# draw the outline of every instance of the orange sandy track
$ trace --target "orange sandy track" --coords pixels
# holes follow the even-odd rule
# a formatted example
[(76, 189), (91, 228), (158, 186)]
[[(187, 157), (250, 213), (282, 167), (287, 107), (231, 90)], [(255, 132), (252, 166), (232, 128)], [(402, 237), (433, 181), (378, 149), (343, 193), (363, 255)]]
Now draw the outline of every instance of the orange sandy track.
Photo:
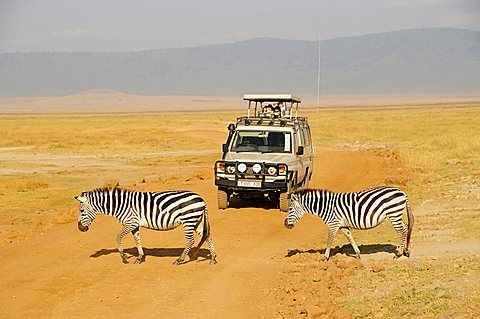
[[(282, 269), (289, 263), (288, 251), (304, 247), (319, 249), (324, 247), (326, 235), (323, 224), (312, 216), (307, 216), (291, 232), (283, 227), (284, 214), (277, 209), (268, 209), (257, 207), (234, 208), (220, 211), (216, 208), (216, 192), (210, 167), (201, 170), (203, 179), (198, 177), (189, 189), (204, 195), (208, 205), (213, 238), (218, 255), (218, 264), (212, 267), (208, 263), (206, 246), (201, 251), (198, 260), (178, 266), (171, 265), (184, 247), (183, 231), (179, 229), (167, 232), (157, 232), (145, 229), (141, 231), (142, 241), (147, 258), (145, 263), (138, 265), (122, 263), (116, 248), (115, 236), (121, 226), (111, 217), (99, 216), (87, 233), (79, 233), (75, 223), (61, 225), (45, 234), (0, 248), (0, 317), (5, 318), (254, 318), (278, 317), (278, 295), (273, 291), (282, 285), (281, 278)], [(383, 184), (392, 168), (388, 158), (371, 152), (339, 150), (317, 150), (313, 186), (338, 191), (350, 191)], [(123, 241), (128, 253), (136, 254), (133, 239), (129, 236)], [(185, 189), (182, 184), (189, 175), (169, 185), (170, 189)], [(318, 258), (314, 253), (307, 258)]]

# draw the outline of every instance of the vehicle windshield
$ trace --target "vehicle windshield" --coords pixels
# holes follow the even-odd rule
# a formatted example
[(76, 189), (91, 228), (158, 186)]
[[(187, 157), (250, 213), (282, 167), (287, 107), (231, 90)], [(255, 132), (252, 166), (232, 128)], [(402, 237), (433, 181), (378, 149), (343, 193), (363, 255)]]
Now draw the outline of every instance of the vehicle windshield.
[(231, 151), (238, 152), (251, 152), (274, 153), (291, 153), (291, 133), (289, 132), (254, 131), (236, 131), (234, 139), (232, 144)]

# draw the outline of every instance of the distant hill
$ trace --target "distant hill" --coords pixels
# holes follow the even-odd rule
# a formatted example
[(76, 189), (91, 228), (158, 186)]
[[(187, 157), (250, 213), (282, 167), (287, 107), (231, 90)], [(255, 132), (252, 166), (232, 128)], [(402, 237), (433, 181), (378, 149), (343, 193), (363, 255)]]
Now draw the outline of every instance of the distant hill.
[[(241, 42), (189, 48), (181, 48), (119, 53), (96, 53), (86, 52), (64, 53), (0, 53), (0, 96), (51, 96), (66, 95), (89, 89), (110, 89), (132, 94), (157, 95), (237, 95), (247, 92), (275, 92), (316, 93), (317, 82), (318, 42), (312, 41), (287, 40), (267, 38), (260, 38)], [(348, 94), (363, 93), (370, 94), (458, 92), (480, 92), (480, 32), (459, 29), (439, 28), (425, 28), (332, 39), (322, 41), (321, 68), (321, 89), (323, 93), (332, 94), (344, 93)]]

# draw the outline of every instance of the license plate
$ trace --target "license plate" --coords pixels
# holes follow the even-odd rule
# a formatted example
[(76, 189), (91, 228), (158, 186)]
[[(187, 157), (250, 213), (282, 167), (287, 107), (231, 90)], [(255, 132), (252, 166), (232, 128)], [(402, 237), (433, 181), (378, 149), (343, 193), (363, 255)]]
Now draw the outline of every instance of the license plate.
[(261, 181), (252, 181), (242, 180), (238, 180), (237, 185), (237, 186), (244, 187), (251, 187), (260, 188), (261, 186)]

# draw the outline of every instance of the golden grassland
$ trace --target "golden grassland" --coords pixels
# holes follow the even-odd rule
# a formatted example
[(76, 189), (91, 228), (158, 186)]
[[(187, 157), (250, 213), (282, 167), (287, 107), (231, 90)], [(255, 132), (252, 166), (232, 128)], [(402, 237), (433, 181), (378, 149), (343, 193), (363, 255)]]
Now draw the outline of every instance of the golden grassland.
[(404, 164), (410, 172), (411, 179), (406, 188), (412, 190), (413, 199), (417, 203), (436, 198), (449, 191), (449, 183), (462, 184), (462, 178), (471, 177), (473, 181), (478, 181), (480, 176), (479, 164), (480, 156), (480, 129), (476, 123), (480, 123), (480, 110), (478, 106), (466, 108), (380, 109), (340, 111), (335, 110), (331, 111), (320, 112), (318, 122), (311, 125), (318, 128), (315, 133), (319, 145), (339, 145), (343, 143), (347, 145), (373, 147), (384, 147), (393, 149), (398, 152)]
[[(480, 239), (480, 232), (475, 231), (480, 228), (480, 127), (480, 108), (476, 106), (465, 108), (447, 108), (340, 110), (320, 111), (318, 123), (313, 123), (317, 145), (328, 147), (348, 147), (354, 150), (369, 148), (385, 148), (394, 150), (408, 171), (408, 182), (400, 181), (401, 187), (407, 190), (413, 203), (425, 207), (422, 216), (415, 219), (420, 231), (413, 236), (419, 240), (452, 242), (457, 239)], [(342, 304), (358, 318), (412, 317), (433, 318), (457, 313), (456, 309), (462, 309), (468, 319), (480, 316), (478, 308), (480, 301), (480, 257), (476, 256), (460, 257), (460, 252), (453, 257), (441, 257), (419, 261), (411, 261), (405, 264), (391, 264), (387, 267), (372, 268), (357, 272), (350, 281), (352, 294), (347, 295)], [(383, 224), (377, 229), (366, 232), (353, 232), (357, 242), (366, 243), (382, 240), (396, 244), (396, 236), (390, 225)], [(340, 238), (340, 244), (347, 244), (347, 240)], [(451, 251), (455, 251), (456, 246), (452, 243)], [(476, 240), (472, 245), (479, 245)], [(399, 286), (398, 281), (405, 284)], [(389, 285), (396, 288), (388, 289)]]
[[(173, 113), (69, 115), (0, 115), (0, 154), (8, 150), (8, 154), (0, 163), (0, 228), (8, 241), (22, 239), (47, 230), (58, 223), (70, 222), (77, 217), (71, 198), (81, 189), (89, 189), (103, 183), (116, 183), (120, 166), (125, 179), (120, 183), (140, 187), (142, 177), (129, 175), (128, 166), (150, 178), (167, 178), (175, 173), (171, 167), (175, 165), (194, 174), (198, 167), (210, 168), (220, 155), (221, 143), (225, 140), (227, 132), (226, 126), (238, 115), (232, 112), (198, 112), (178, 114)], [(400, 159), (408, 173), (407, 180), (391, 180), (408, 192), (416, 207), (434, 207), (439, 209), (424, 209), (423, 215), (416, 220), (419, 231), (414, 236), (419, 240), (428, 240), (445, 230), (451, 231), (446, 240), (467, 239), (480, 240), (479, 198), (480, 193), (480, 104), (467, 107), (390, 108), (310, 110), (301, 115), (308, 115), (318, 152), (323, 148), (339, 148), (353, 151), (387, 149)], [(362, 289), (365, 293), (339, 301), (357, 317), (412, 317), (433, 318), (443, 315), (447, 316), (454, 307), (464, 307), (468, 318), (480, 315), (474, 306), (480, 303), (480, 261), (477, 257), (441, 257), (418, 262), (390, 264), (384, 269), (365, 269), (354, 274), (351, 280), (352, 290)], [(368, 233), (354, 232), (355, 239), (361, 243), (383, 240), (395, 244), (397, 239), (390, 225), (383, 226)], [(391, 281), (406, 283), (402, 289), (379, 288), (388, 286)], [(336, 243), (346, 244), (346, 240), (337, 237)], [(432, 278), (444, 278), (434, 284)]]
[[(174, 113), (166, 113), (164, 114), (129, 114), (117, 115), (107, 114), (93, 115), (50, 115), (28, 116), (3, 116), (0, 131), (0, 147), (29, 147), (36, 151), (95, 154), (152, 151), (163, 151), (190, 148), (194, 145), (199, 149), (213, 147), (208, 143), (211, 139), (208, 132), (203, 131), (207, 122), (214, 132), (220, 131), (228, 115), (217, 113)], [(187, 140), (182, 133), (186, 129), (193, 130), (196, 125), (202, 128), (201, 134), (192, 135)]]

